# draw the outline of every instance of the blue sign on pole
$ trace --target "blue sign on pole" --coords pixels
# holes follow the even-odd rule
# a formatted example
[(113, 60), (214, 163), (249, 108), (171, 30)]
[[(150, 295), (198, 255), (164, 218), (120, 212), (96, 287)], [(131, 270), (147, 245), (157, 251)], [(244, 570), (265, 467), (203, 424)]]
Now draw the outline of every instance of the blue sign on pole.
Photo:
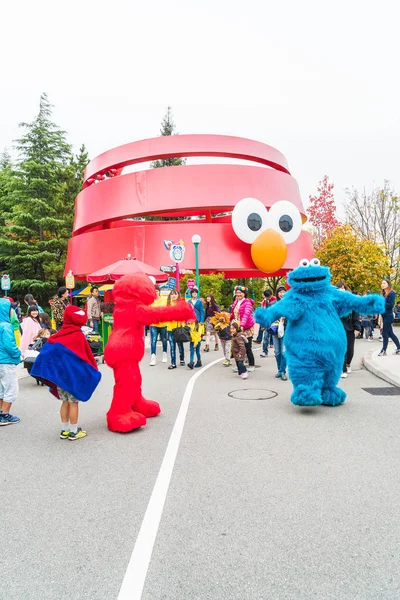
[(176, 287), (176, 278), (174, 278), (170, 277), (169, 279), (168, 277), (168, 287), (171, 289), (175, 289)]

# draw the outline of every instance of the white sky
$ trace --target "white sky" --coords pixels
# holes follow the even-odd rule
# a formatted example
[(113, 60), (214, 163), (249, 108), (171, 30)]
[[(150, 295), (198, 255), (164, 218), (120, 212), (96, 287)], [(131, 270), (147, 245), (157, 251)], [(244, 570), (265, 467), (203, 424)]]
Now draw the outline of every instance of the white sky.
[(167, 105), (171, 104), (179, 133), (215, 133), (243, 136), (266, 142), (276, 147), (286, 155), (292, 173), (298, 181), (305, 202), (326, 172), (335, 184), (337, 203), (341, 203), (346, 187), (379, 184), (388, 178), (400, 193), (400, 124), (399, 31), (400, 3), (396, 0), (337, 0), (329, 3), (323, 0), (246, 0), (168, 0), (59, 1), (3, 0), (1, 11), (0, 36), (0, 151), (20, 135), (17, 123), (31, 120), (37, 112), (40, 93), (46, 91), (55, 107), (54, 120), (69, 133), (68, 140), (77, 148), (84, 141), (91, 157), (120, 144), (157, 135)]

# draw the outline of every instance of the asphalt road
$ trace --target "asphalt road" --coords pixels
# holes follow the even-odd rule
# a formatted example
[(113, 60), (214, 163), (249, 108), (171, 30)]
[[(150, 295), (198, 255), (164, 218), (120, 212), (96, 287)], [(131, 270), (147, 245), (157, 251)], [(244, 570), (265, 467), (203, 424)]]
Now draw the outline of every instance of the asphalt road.
[[(143, 600), (240, 600), (301, 600), (305, 599), (396, 600), (400, 597), (400, 523), (399, 492), (400, 443), (398, 432), (400, 396), (371, 396), (363, 387), (390, 387), (364, 370), (356, 370), (342, 385), (350, 395), (343, 407), (302, 409), (289, 404), (290, 383), (274, 380), (275, 362), (272, 356), (257, 361), (261, 366), (244, 382), (219, 363), (203, 373), (196, 381), (142, 596)], [(0, 428), (2, 526), (0, 536), (0, 600), (118, 599), (118, 595), (181, 403), (185, 388), (194, 372), (181, 368), (169, 372), (161, 362), (150, 369), (147, 356), (142, 366), (146, 396), (160, 401), (164, 412), (140, 431), (124, 435), (107, 432), (104, 418), (112, 394), (112, 374), (106, 367), (100, 388), (91, 402), (81, 407), (81, 423), (88, 431), (88, 437), (75, 443), (59, 440), (58, 403), (30, 378), (20, 381), (21, 394), (14, 412), (23, 419), (19, 425)], [(255, 398), (263, 394), (253, 390), (270, 390), (278, 395), (266, 400), (234, 399), (227, 393), (248, 388)], [(365, 342), (359, 341), (358, 355), (368, 348)], [(215, 353), (204, 355), (204, 363), (216, 359)]]

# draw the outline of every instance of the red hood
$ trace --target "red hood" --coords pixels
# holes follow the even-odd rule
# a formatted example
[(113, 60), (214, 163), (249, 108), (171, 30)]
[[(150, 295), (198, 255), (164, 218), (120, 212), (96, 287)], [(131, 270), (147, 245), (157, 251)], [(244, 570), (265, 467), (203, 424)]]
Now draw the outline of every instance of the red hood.
[(69, 305), (65, 310), (64, 315), (64, 325), (71, 325), (81, 328), (79, 327), (85, 326), (87, 321), (87, 317), (86, 312), (78, 307)]

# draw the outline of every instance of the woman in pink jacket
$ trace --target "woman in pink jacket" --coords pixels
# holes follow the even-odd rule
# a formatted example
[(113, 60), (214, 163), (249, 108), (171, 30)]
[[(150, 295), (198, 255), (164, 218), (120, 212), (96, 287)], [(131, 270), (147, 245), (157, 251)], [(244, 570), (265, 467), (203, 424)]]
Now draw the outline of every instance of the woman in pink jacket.
[(249, 364), (248, 371), (253, 372), (255, 369), (255, 361), (252, 349), (252, 343), (254, 332), (254, 326), (255, 322), (253, 314), (254, 302), (253, 300), (247, 298), (248, 290), (245, 286), (236, 286), (235, 291), (236, 299), (232, 306), (231, 320), (237, 321), (240, 325), (244, 334), (247, 339), (246, 348), (246, 354)]
[(39, 313), (37, 305), (30, 305), (28, 311), (28, 316), (23, 320), (22, 325), (22, 329), (23, 331), (21, 339), (20, 348), (22, 356), (24, 357), (29, 345), (33, 343), (33, 339), (38, 333), (41, 328), (39, 317)]

